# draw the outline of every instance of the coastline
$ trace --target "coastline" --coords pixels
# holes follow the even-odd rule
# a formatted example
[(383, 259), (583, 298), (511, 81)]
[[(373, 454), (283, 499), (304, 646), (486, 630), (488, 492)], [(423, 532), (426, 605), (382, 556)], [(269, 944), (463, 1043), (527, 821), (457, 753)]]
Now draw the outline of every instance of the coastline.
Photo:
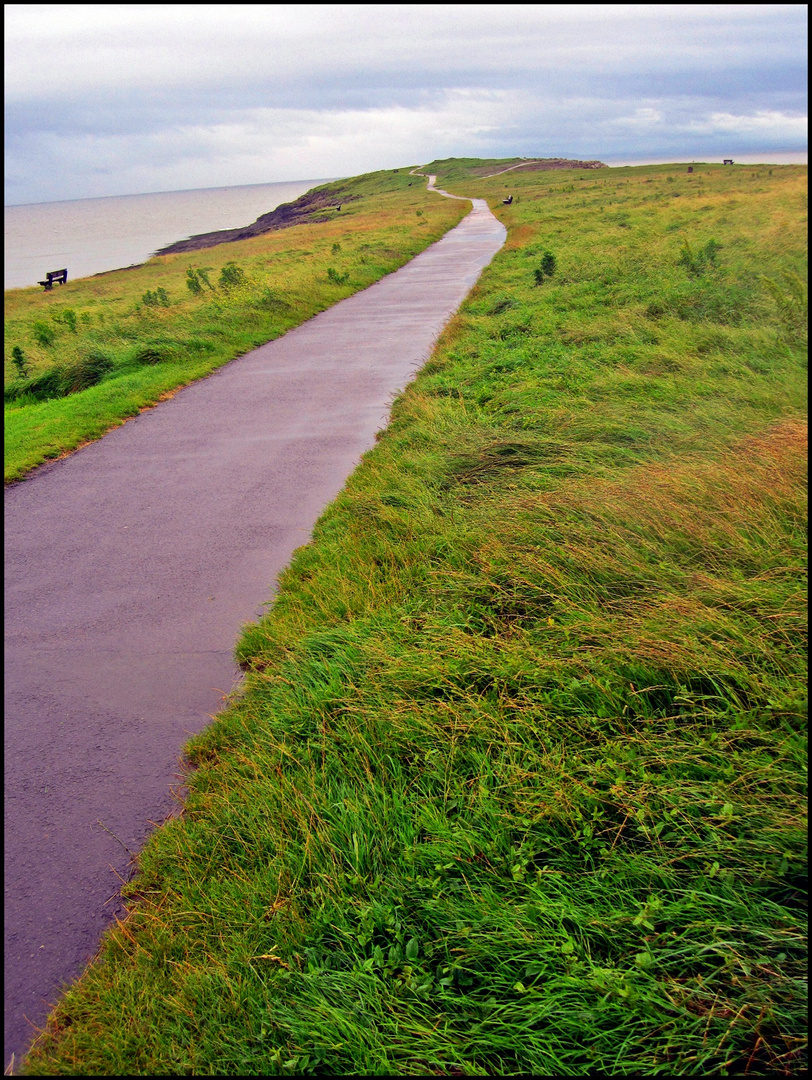
[(340, 184), (312, 189), (290, 202), (281, 204), (273, 210), (261, 215), (251, 225), (230, 229), (212, 231), (194, 235), (161, 248), (154, 255), (166, 255), (205, 249), (224, 243), (238, 241), (304, 223), (314, 223), (326, 221), (340, 211), (342, 205), (361, 198), (356, 194), (348, 194)]

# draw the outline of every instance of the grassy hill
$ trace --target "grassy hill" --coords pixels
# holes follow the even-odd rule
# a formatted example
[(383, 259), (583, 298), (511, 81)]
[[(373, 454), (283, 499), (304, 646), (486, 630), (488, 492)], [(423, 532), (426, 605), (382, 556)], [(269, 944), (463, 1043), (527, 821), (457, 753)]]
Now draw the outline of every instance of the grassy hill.
[(448, 328), (431, 359), (395, 404), (391, 423), (283, 574), (276, 603), (240, 640), (245, 692), (187, 748), (193, 765), (184, 815), (158, 830), (141, 856), (128, 919), (110, 933), (97, 961), (64, 996), (26, 1066), (34, 1074), (740, 1075), (801, 1074), (806, 1064), (805, 608), (806, 586), (806, 169), (794, 167), (661, 166), (476, 175), (483, 162), (425, 165), (456, 194), (485, 197), (508, 227), (508, 240)]

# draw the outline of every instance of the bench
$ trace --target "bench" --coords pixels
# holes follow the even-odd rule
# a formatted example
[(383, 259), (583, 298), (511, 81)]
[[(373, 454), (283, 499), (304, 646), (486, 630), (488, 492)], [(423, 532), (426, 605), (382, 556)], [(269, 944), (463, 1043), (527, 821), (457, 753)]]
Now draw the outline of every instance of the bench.
[(46, 273), (46, 280), (37, 282), (47, 291), (52, 289), (54, 283), (65, 284), (67, 281), (67, 269), (62, 269), (60, 270)]
[(734, 163), (733, 159), (724, 159), (723, 162), (724, 165), (730, 165), (734, 164)]
[(513, 200), (512, 194), (509, 198), (502, 200), (504, 206), (505, 205), (511, 205)]

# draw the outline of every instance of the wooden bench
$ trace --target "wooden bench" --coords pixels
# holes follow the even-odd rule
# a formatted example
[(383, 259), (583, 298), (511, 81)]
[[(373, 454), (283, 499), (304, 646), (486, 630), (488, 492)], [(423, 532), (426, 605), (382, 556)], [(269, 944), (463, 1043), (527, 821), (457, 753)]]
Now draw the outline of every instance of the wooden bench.
[(47, 291), (52, 289), (54, 283), (65, 284), (67, 281), (67, 269), (62, 269), (60, 270), (46, 273), (46, 280), (37, 282)]
[(724, 165), (730, 165), (734, 164), (734, 163), (733, 159), (724, 159), (723, 162)]
[(512, 194), (509, 198), (502, 200), (504, 206), (505, 205), (511, 205), (513, 200)]

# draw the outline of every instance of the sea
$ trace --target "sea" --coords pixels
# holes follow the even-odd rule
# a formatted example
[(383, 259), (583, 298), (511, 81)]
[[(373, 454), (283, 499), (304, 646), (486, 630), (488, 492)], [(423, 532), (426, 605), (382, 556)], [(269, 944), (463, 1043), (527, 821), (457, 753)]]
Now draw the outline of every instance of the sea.
[(4, 289), (35, 286), (50, 271), (66, 268), (70, 280), (142, 263), (159, 249), (195, 234), (244, 226), (280, 205), (333, 178), (223, 187), (5, 206)]

